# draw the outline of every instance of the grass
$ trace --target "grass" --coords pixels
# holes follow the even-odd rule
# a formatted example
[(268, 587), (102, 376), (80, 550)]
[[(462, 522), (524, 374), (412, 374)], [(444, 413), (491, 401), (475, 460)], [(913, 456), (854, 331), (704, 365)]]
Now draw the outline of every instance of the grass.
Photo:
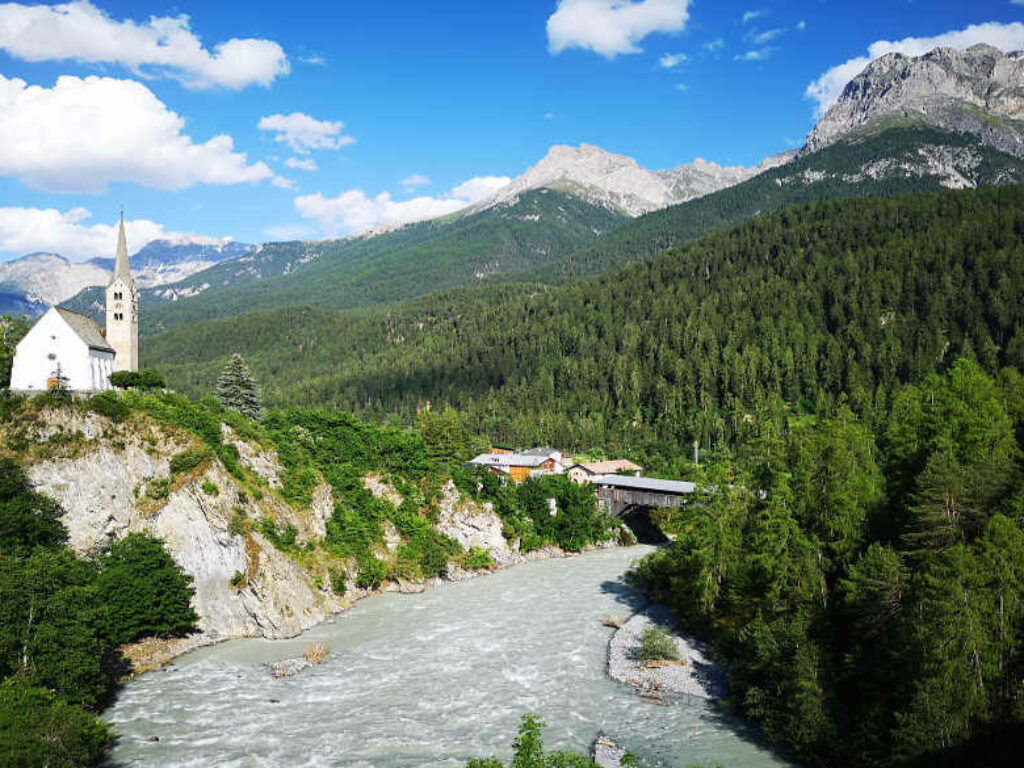
[(679, 652), (675, 640), (664, 628), (657, 626), (649, 626), (641, 633), (641, 643), (639, 651), (640, 658), (645, 661), (679, 661)]

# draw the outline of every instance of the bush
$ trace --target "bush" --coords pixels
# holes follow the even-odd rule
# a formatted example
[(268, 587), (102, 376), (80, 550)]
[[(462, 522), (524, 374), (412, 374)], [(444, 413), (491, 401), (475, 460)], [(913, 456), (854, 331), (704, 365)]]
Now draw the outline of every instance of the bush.
[(110, 375), (109, 380), (114, 387), (121, 389), (126, 389), (140, 386), (141, 382), (141, 377), (138, 372), (130, 371), (116, 371)]
[(494, 567), (494, 562), (490, 552), (486, 549), (481, 547), (472, 547), (468, 552), (464, 553), (461, 559), (461, 564), (465, 569), (472, 570), (489, 569)]
[(245, 573), (236, 570), (230, 580), (230, 586), (233, 588), (238, 589), (244, 586), (247, 580)]
[(228, 532), (233, 535), (245, 535), (249, 530), (247, 514), (244, 509), (240, 507), (236, 507), (233, 512), (228, 524)]
[(90, 410), (106, 417), (111, 421), (117, 423), (123, 422), (131, 414), (131, 409), (119, 399), (115, 392), (103, 392), (92, 396), (87, 404)]
[(339, 569), (329, 571), (329, 577), (331, 590), (338, 596), (344, 596), (347, 591), (347, 574)]
[(190, 604), (192, 593), (192, 578), (177, 565), (158, 539), (146, 533), (132, 533), (119, 541), (109, 544), (99, 557), (101, 569), (96, 585), (104, 611), (103, 623), (106, 634), (116, 646), (149, 636), (169, 637), (186, 635), (193, 630), (198, 619)]
[(210, 456), (205, 450), (188, 449), (170, 458), (169, 462), (171, 475), (183, 474), (192, 470)]
[(639, 651), (640, 658), (645, 661), (668, 660), (679, 660), (678, 647), (675, 640), (664, 628), (657, 626), (649, 626), (641, 633), (641, 643)]
[(158, 501), (169, 497), (169, 480), (165, 478), (155, 478), (148, 483), (146, 494), (149, 498)]
[(383, 581), (385, 574), (385, 564), (379, 560), (371, 553), (366, 552), (357, 557), (358, 570), (356, 581), (357, 587), (369, 589), (376, 588)]
[(111, 740), (110, 727), (82, 707), (63, 701), (44, 688), (35, 686), (25, 677), (13, 676), (0, 683), (0, 763), (6, 768), (36, 768), (41, 765), (50, 768), (72, 768), (95, 765), (100, 759), (106, 746)]
[(216, 497), (219, 493), (219, 489), (217, 485), (210, 481), (205, 481), (201, 484), (201, 488), (205, 494), (212, 497)]
[(271, 518), (263, 517), (258, 524), (258, 531), (273, 544), (278, 550), (288, 550), (294, 548), (298, 532), (296, 527), (290, 523), (282, 530)]
[(110, 375), (109, 380), (112, 385), (120, 389), (126, 389), (133, 388), (149, 390), (166, 388), (166, 380), (162, 373), (155, 369), (147, 369), (140, 372), (130, 371), (117, 371)]
[(60, 520), (61, 510), (57, 503), (32, 490), (25, 472), (9, 458), (0, 458), (0, 555), (26, 554), (36, 547), (59, 547), (67, 540), (67, 531)]

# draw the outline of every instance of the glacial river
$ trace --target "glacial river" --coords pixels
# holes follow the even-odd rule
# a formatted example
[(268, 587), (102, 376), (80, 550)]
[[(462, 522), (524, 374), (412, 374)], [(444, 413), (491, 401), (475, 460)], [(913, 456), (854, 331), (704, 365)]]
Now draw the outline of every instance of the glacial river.
[[(165, 670), (147, 674), (128, 685), (107, 714), (119, 736), (111, 763), (126, 768), (308, 768), (352, 766), (371, 768), (435, 766), (461, 767), (469, 757), (495, 755), (507, 761), (520, 715), (530, 710), (544, 717), (546, 747), (586, 750), (599, 730), (651, 760), (680, 768), (696, 763), (742, 768), (783, 765), (749, 729), (701, 698), (681, 697), (661, 707), (644, 702), (627, 687), (609, 680), (605, 674), (606, 644), (613, 630), (600, 625), (604, 615), (628, 616), (641, 598), (618, 580), (631, 561), (651, 549), (643, 546), (593, 552), (578, 557), (538, 561), (466, 582), (447, 584), (418, 595), (385, 594), (361, 601), (351, 610), (291, 641), (236, 640), (190, 653)], [(299, 655), (314, 640), (326, 640), (332, 646), (327, 660), (290, 678), (271, 679), (267, 663)]]

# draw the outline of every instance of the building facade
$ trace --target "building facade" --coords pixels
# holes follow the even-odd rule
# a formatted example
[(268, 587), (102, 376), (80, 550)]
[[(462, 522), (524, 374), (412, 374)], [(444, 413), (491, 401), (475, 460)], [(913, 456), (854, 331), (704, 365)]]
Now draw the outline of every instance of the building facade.
[(114, 274), (106, 290), (105, 302), (106, 312), (106, 341), (115, 351), (115, 371), (138, 371), (138, 329), (139, 295), (135, 282), (131, 274), (122, 214), (119, 225)]
[(55, 307), (47, 311), (35, 324), (17, 346), (12, 369), (10, 390), (31, 393), (45, 392), (56, 386), (58, 376), (65, 376), (67, 388), (74, 391), (102, 391), (112, 388), (108, 378), (114, 372), (115, 353), (91, 318)]

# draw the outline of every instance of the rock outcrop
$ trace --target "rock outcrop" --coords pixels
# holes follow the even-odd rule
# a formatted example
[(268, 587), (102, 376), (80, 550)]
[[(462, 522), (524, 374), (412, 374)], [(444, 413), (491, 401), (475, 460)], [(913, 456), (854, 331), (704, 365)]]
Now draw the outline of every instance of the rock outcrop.
[(472, 210), (482, 210), (499, 205), (512, 203), (524, 192), (536, 189), (551, 189), (573, 195), (629, 216), (636, 216), (702, 196), (745, 180), (755, 174), (757, 170), (739, 166), (725, 167), (698, 158), (692, 164), (684, 164), (668, 170), (653, 172), (642, 167), (632, 158), (612, 153), (592, 145), (583, 144), (578, 147), (554, 145), (542, 160)]
[(921, 123), (946, 130), (976, 135), (982, 143), (1009, 154), (1024, 158), (1024, 52), (1005, 53), (989, 45), (979, 44), (966, 49), (937, 48), (922, 56), (912, 57), (896, 53), (886, 55), (874, 61), (847, 85), (837, 103), (831, 107), (808, 137), (805, 152), (814, 152), (855, 131), (877, 124)]

